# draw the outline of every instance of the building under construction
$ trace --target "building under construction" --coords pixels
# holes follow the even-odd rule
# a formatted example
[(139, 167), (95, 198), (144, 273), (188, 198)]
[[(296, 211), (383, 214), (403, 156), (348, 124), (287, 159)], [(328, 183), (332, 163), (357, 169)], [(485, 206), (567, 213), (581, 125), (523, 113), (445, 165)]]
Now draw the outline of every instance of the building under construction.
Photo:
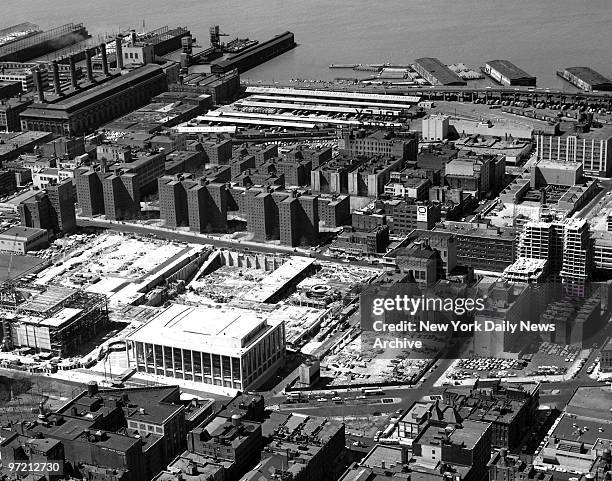
[(13, 61), (24, 62), (44, 55), (52, 51), (60, 49), (79, 42), (90, 37), (89, 33), (82, 23), (69, 23), (59, 27), (22, 38), (0, 46), (0, 61)]
[(47, 352), (66, 357), (76, 352), (78, 348), (107, 326), (109, 322), (106, 296), (87, 292), (77, 289), (54, 286), (44, 288), (24, 287), (5, 283), (0, 294), (0, 317), (2, 321), (2, 344), (4, 349), (30, 348), (38, 352)]

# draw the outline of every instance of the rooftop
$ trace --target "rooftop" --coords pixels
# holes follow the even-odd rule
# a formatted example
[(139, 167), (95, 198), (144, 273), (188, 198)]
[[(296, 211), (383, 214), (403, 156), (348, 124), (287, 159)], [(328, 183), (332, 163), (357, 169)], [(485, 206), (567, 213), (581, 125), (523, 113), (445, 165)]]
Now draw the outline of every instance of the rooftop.
[(612, 391), (609, 386), (596, 386), (592, 387), (579, 387), (575, 392), (568, 404), (566, 410), (569, 413), (609, 421), (611, 412), (610, 407), (612, 404)]
[(415, 62), (437, 79), (442, 85), (466, 85), (466, 81), (462, 79), (456, 73), (451, 70), (437, 58), (430, 58), (427, 57), (416, 59)]
[(274, 326), (279, 325), (282, 321), (269, 319), (265, 313), (233, 307), (218, 305), (214, 307), (194, 307), (177, 304), (173, 304), (130, 335), (128, 339), (134, 341), (182, 348), (192, 350), (207, 350), (211, 352), (225, 354), (236, 354), (236, 351), (244, 351), (256, 340)]
[(30, 239), (33, 237), (37, 237), (43, 233), (46, 233), (46, 230), (35, 228), (26, 227), (18, 226), (14, 226), (0, 233), (0, 238), (7, 239), (11, 239), (17, 242), (18, 241), (22, 242)]
[(536, 77), (530, 75), (509, 61), (507, 60), (493, 60), (486, 63), (490, 66), (490, 67), (512, 80), (527, 79), (531, 79)]
[(141, 78), (155, 75), (162, 72), (161, 66), (153, 64), (147, 64), (124, 75), (118, 76), (84, 91), (54, 103), (34, 104), (21, 115), (27, 116), (28, 114), (39, 115), (42, 113), (47, 113), (55, 116), (57, 111), (69, 112), (77, 109), (84, 105), (91, 104), (98, 100), (107, 96), (113, 92), (123, 90), (132, 87), (135, 82), (139, 82)]
[(569, 67), (565, 69), (565, 70), (573, 75), (590, 84), (594, 86), (604, 84), (608, 84), (612, 85), (612, 81), (604, 76), (598, 72), (594, 70), (589, 67)]
[(268, 276), (263, 279), (249, 292), (244, 297), (245, 300), (261, 302), (268, 302), (279, 291), (308, 268), (314, 263), (314, 259), (295, 256), (275, 270)]

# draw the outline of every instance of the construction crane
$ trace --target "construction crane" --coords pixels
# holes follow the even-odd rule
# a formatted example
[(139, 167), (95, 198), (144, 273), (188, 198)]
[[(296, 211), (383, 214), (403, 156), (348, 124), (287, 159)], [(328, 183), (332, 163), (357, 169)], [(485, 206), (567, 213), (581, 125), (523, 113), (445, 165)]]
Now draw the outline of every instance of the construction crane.
[(228, 36), (230, 35), (220, 32), (220, 28), (218, 24), (210, 27), (210, 42), (212, 47), (216, 50), (221, 50), (223, 46), (220, 37), (224, 36)]

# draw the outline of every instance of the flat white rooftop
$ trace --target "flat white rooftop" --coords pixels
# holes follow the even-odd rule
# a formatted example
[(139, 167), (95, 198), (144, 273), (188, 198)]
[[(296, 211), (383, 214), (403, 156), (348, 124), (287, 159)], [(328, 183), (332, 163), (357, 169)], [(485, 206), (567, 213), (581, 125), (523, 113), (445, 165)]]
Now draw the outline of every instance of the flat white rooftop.
[(527, 273), (536, 271), (544, 269), (548, 263), (548, 259), (537, 259), (533, 258), (519, 257), (515, 262), (506, 268), (504, 272), (511, 273)]
[(340, 100), (336, 99), (309, 98), (305, 97), (285, 96), (263, 95), (253, 95), (248, 97), (248, 99), (259, 100), (266, 100), (276, 102), (293, 102), (305, 105), (311, 104), (334, 105), (346, 105), (361, 107), (377, 107), (405, 109), (409, 109), (414, 105), (411, 103), (386, 103), (382, 102), (345, 99)]
[(127, 340), (218, 354), (234, 356), (239, 355), (246, 351), (253, 342), (259, 339), (272, 328), (282, 323), (281, 320), (270, 319), (266, 313), (223, 305), (218, 305), (214, 307), (196, 307), (177, 304), (173, 304), (127, 337)]
[(330, 91), (288, 88), (263, 87), (249, 86), (246, 90), (247, 93), (265, 94), (286, 95), (294, 96), (297, 95), (309, 97), (361, 99), (394, 102), (407, 102), (418, 103), (421, 98), (417, 96), (389, 95), (358, 92)]
[(289, 261), (283, 264), (275, 270), (268, 276), (261, 280), (253, 289), (244, 296), (244, 300), (259, 302), (266, 302), (276, 293), (314, 263), (314, 259), (295, 256)]
[(191, 125), (187, 122), (178, 125), (173, 128), (174, 131), (181, 133), (236, 133), (236, 126), (220, 126), (198, 125)]
[(312, 129), (317, 125), (313, 123), (297, 122), (293, 122), (278, 120), (274, 120), (266, 118), (249, 118), (227, 117), (223, 117), (219, 115), (213, 115), (210, 113), (206, 115), (197, 117), (197, 121), (202, 122), (210, 122), (232, 124), (255, 125), (263, 125), (281, 127), (294, 127), (308, 129)]
[(549, 160), (540, 160), (536, 165), (541, 168), (552, 168), (565, 170), (572, 171), (580, 170), (583, 166), (583, 164), (579, 162), (568, 162)]
[(82, 309), (72, 308), (63, 308), (51, 317), (47, 318), (26, 317), (21, 321), (25, 324), (30, 324), (52, 328), (59, 328), (75, 319), (82, 313)]
[(253, 101), (248, 99), (236, 102), (236, 105), (240, 105), (244, 107), (253, 107), (272, 108), (290, 110), (295, 110), (314, 111), (334, 113), (360, 114), (383, 115), (393, 114), (394, 115), (399, 115), (402, 111), (392, 108), (378, 109), (380, 108), (371, 109), (373, 108), (357, 107), (353, 106), (349, 107), (311, 104), (306, 105), (300, 104), (295, 104), (283, 102), (263, 101)]
[(221, 110), (211, 111), (204, 116), (195, 117), (198, 121), (221, 122), (237, 122), (266, 125), (270, 125), (270, 122), (283, 122), (287, 125), (295, 122), (295, 126), (302, 127), (306, 125), (327, 124), (360, 126), (367, 125), (391, 127), (400, 127), (404, 124), (398, 122), (358, 120), (359, 119), (350, 120), (336, 119), (322, 115), (314, 115), (304, 116), (289, 114), (266, 114), (254, 113), (225, 109), (219, 109)]

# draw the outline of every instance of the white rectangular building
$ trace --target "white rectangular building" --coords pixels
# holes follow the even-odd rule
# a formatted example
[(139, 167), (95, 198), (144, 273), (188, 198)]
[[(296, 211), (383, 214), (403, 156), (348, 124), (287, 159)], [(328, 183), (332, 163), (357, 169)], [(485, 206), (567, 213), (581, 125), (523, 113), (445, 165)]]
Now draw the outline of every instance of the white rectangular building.
[(283, 320), (269, 318), (266, 313), (228, 306), (198, 307), (174, 304), (128, 336), (128, 364), (141, 372), (171, 378), (203, 383), (210, 392), (231, 392), (248, 390), (257, 386), (273, 375), (285, 361), (285, 328)]
[(449, 117), (442, 115), (431, 115), (422, 119), (422, 136), (424, 141), (442, 141), (448, 137), (449, 123)]
[(14, 226), (0, 233), (0, 251), (12, 252), (18, 254), (25, 254), (29, 251), (48, 247), (49, 243), (49, 235), (46, 229), (42, 229), (18, 226)]

